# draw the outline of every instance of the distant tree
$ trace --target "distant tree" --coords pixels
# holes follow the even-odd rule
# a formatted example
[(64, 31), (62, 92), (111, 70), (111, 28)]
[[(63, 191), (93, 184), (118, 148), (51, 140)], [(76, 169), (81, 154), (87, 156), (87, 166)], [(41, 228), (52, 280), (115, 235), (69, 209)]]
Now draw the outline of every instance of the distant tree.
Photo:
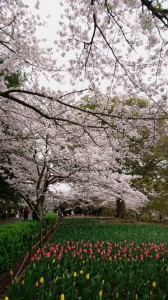
[[(167, 206), (168, 186), (167, 182), (168, 176), (168, 160), (167, 149), (168, 145), (167, 126), (167, 120), (158, 120), (153, 123), (153, 143), (148, 144), (149, 137), (151, 133), (148, 127), (145, 126), (145, 124), (141, 124), (138, 129), (139, 134), (139, 138), (130, 141), (130, 151), (135, 154), (135, 157), (130, 160), (126, 160), (126, 173), (139, 176), (131, 181), (133, 185), (139, 190), (147, 195), (150, 200), (148, 207), (160, 213), (160, 217), (168, 214)], [(141, 103), (142, 104), (140, 99), (137, 103), (140, 108)], [(146, 102), (146, 106), (150, 107), (150, 103)], [(165, 111), (167, 111), (167, 107), (165, 106)], [(153, 110), (153, 104), (151, 108)]]

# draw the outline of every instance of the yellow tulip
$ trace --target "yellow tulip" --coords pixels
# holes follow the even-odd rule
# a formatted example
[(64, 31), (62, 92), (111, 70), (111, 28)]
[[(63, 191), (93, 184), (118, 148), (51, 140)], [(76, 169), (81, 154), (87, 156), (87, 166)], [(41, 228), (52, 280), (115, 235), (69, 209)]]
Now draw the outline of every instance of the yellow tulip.
[(152, 285), (153, 288), (156, 288), (156, 282), (153, 282)]
[(55, 259), (53, 259), (52, 261), (53, 265), (55, 263)]
[(83, 270), (80, 270), (80, 271), (81, 276), (84, 272)]
[(60, 299), (61, 300), (65, 300), (64, 294), (61, 294)]
[(4, 300), (8, 300), (10, 299), (6, 296)]
[(40, 279), (40, 283), (43, 284), (44, 282), (44, 278), (42, 276)]
[(86, 274), (86, 279), (90, 279), (90, 274), (88, 274), (90, 273)]
[(102, 280), (102, 285), (104, 285), (105, 281), (106, 280)]
[(77, 277), (77, 273), (75, 271), (73, 274), (73, 277)]
[(35, 286), (38, 287), (39, 283), (37, 282), (36, 281)]
[(99, 292), (99, 298), (102, 299), (102, 298), (103, 293), (101, 289)]

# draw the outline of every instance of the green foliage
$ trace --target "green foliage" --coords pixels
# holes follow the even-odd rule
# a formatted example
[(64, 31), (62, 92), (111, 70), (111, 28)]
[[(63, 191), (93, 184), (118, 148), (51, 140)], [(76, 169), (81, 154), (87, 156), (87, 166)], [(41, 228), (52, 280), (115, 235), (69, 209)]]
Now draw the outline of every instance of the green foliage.
[(0, 199), (3, 200), (1, 199), (12, 201), (16, 203), (20, 202), (19, 201), (19, 196), (15, 190), (11, 187), (10, 186), (1, 176), (0, 179)]
[[(21, 197), (20, 196), (14, 188), (13, 188), (0, 176), (0, 211), (0, 215), (3, 217), (7, 218), (8, 216), (6, 213), (6, 209), (9, 213), (9, 209), (12, 207), (18, 208), (22, 201)], [(8, 173), (8, 170), (6, 170), (6, 173)], [(12, 175), (10, 174), (9, 174), (10, 177)], [(8, 176), (8, 174), (6, 175)]]
[[(64, 244), (67, 240), (72, 240), (76, 241), (83, 240), (85, 241), (90, 240), (93, 242), (99, 240), (114, 242), (119, 242), (125, 240), (128, 242), (134, 241), (137, 245), (142, 242), (155, 243), (159, 243), (164, 242), (168, 247), (168, 232), (167, 227), (162, 227), (155, 225), (133, 224), (94, 224), (94, 221), (90, 224), (73, 225), (73, 219), (68, 219), (69, 223), (72, 222), (72, 225), (66, 226), (61, 225), (57, 232), (52, 238), (50, 242), (60, 242)], [(66, 222), (65, 218), (62, 223)], [(81, 222), (85, 219), (81, 218)]]
[(139, 98), (133, 97), (135, 98), (129, 98), (123, 103), (126, 105), (131, 106), (135, 105), (139, 108), (145, 108), (149, 106), (150, 104), (149, 100), (143, 98)]
[(20, 77), (21, 73), (19, 72), (15, 72), (17, 73), (13, 73), (5, 77), (5, 81), (9, 82), (7, 83), (7, 87), (9, 88), (15, 88), (20, 87), (21, 83), (20, 81)]
[(97, 108), (101, 107), (100, 106), (100, 105), (97, 101), (96, 99), (88, 97), (89, 96), (86, 96), (82, 98), (82, 102), (83, 102), (80, 106), (80, 108), (87, 110), (86, 109), (93, 111)]
[(63, 224), (69, 224), (70, 226), (74, 224), (78, 224), (79, 225), (84, 224), (88, 225), (89, 222), (91, 224), (96, 223), (102, 223), (109, 220), (109, 217), (85, 217), (87, 218), (83, 217), (85, 218), (78, 217), (80, 218), (76, 217), (74, 218), (66, 218), (63, 220)]
[(57, 221), (58, 217), (56, 213), (48, 213), (43, 217), (42, 222), (43, 224), (48, 225), (55, 223)]
[(158, 3), (154, 6), (154, 8), (156, 11), (157, 12), (162, 12), (163, 8), (161, 3), (159, 1), (155, 1)]
[[(168, 145), (167, 128), (167, 120), (163, 119), (158, 119), (153, 122), (153, 142), (148, 143), (150, 137), (151, 140), (151, 133), (149, 128), (143, 121), (137, 128), (139, 136), (130, 140), (129, 145), (130, 151), (137, 157), (134, 159), (125, 161), (124, 171), (129, 174), (134, 175), (139, 175), (136, 179), (132, 180), (132, 184), (135, 188), (148, 195), (148, 197), (151, 201), (148, 207), (149, 211), (154, 210), (165, 215), (168, 215), (167, 202), (168, 186), (167, 181), (168, 167), (168, 162), (167, 149)], [(127, 100), (126, 99), (125, 104), (130, 106), (135, 105), (139, 108), (145, 108), (150, 108), (150, 103), (147, 99), (131, 98)], [(136, 117), (141, 116), (141, 110), (139, 109), (139, 111), (134, 113)], [(167, 107), (165, 105), (164, 110), (167, 111)]]
[(122, 103), (122, 101), (119, 97), (115, 96), (116, 97), (111, 98), (111, 106), (109, 110), (108, 108), (108, 113), (111, 114), (113, 113), (113, 111), (115, 108), (116, 107), (120, 104)]
[(34, 221), (23, 222), (25, 221), (21, 222), (4, 225), (1, 225), (0, 230), (0, 274), (4, 271), (9, 269), (12, 265), (14, 263), (27, 251), (28, 251), (30, 243), (30, 235), (40, 231), (40, 222)]
[[(133, 174), (140, 175), (143, 177), (137, 179), (132, 182), (136, 187), (140, 187), (142, 190), (146, 190), (146, 192), (154, 194), (150, 197), (151, 201), (151, 208), (158, 210), (164, 212), (168, 215), (167, 202), (168, 186), (167, 181), (168, 177), (168, 159), (167, 155), (166, 150), (168, 146), (168, 138), (165, 129), (166, 124), (162, 123), (156, 125), (156, 133), (159, 137), (153, 144), (150, 148), (146, 149), (143, 155), (141, 155), (141, 160), (132, 162), (131, 163)], [(137, 151), (141, 152), (141, 148), (144, 146), (141, 142), (137, 147)]]
[[(0, 75), (0, 76), (4, 76), (5, 81), (7, 86), (7, 88), (17, 88), (21, 86), (22, 82), (23, 82), (27, 80), (26, 73), (23, 74), (21, 71), (17, 71), (13, 73), (9, 73), (9, 72), (6, 68), (6, 70), (1, 72)], [(0, 64), (2, 64), (4, 60), (5, 59), (0, 59)], [(5, 71), (5, 76), (4, 74)], [(22, 80), (21, 78), (22, 76)]]

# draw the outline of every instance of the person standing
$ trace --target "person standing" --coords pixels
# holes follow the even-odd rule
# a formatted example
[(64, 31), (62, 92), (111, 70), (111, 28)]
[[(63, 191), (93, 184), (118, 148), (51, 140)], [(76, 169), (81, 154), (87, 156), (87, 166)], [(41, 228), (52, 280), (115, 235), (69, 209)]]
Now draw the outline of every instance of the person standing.
[(29, 211), (28, 207), (25, 207), (23, 214), (24, 214), (24, 220), (27, 221), (28, 220), (28, 216), (30, 212)]
[(37, 220), (38, 219), (37, 216), (36, 212), (33, 210), (32, 213), (32, 218), (33, 220)]

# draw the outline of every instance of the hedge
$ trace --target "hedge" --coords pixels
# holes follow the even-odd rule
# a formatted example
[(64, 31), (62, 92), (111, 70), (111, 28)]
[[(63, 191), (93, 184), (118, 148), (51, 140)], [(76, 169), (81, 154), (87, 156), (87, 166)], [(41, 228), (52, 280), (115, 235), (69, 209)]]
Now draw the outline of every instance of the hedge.
[(30, 235), (38, 233), (40, 231), (41, 223), (37, 221), (25, 221), (27, 222), (22, 221), (20, 222), (3, 225), (0, 226), (0, 273), (7, 270), (27, 251), (28, 251), (30, 242)]
[(58, 219), (58, 217), (56, 213), (47, 213), (43, 218), (42, 223), (45, 225), (49, 225), (55, 223)]

